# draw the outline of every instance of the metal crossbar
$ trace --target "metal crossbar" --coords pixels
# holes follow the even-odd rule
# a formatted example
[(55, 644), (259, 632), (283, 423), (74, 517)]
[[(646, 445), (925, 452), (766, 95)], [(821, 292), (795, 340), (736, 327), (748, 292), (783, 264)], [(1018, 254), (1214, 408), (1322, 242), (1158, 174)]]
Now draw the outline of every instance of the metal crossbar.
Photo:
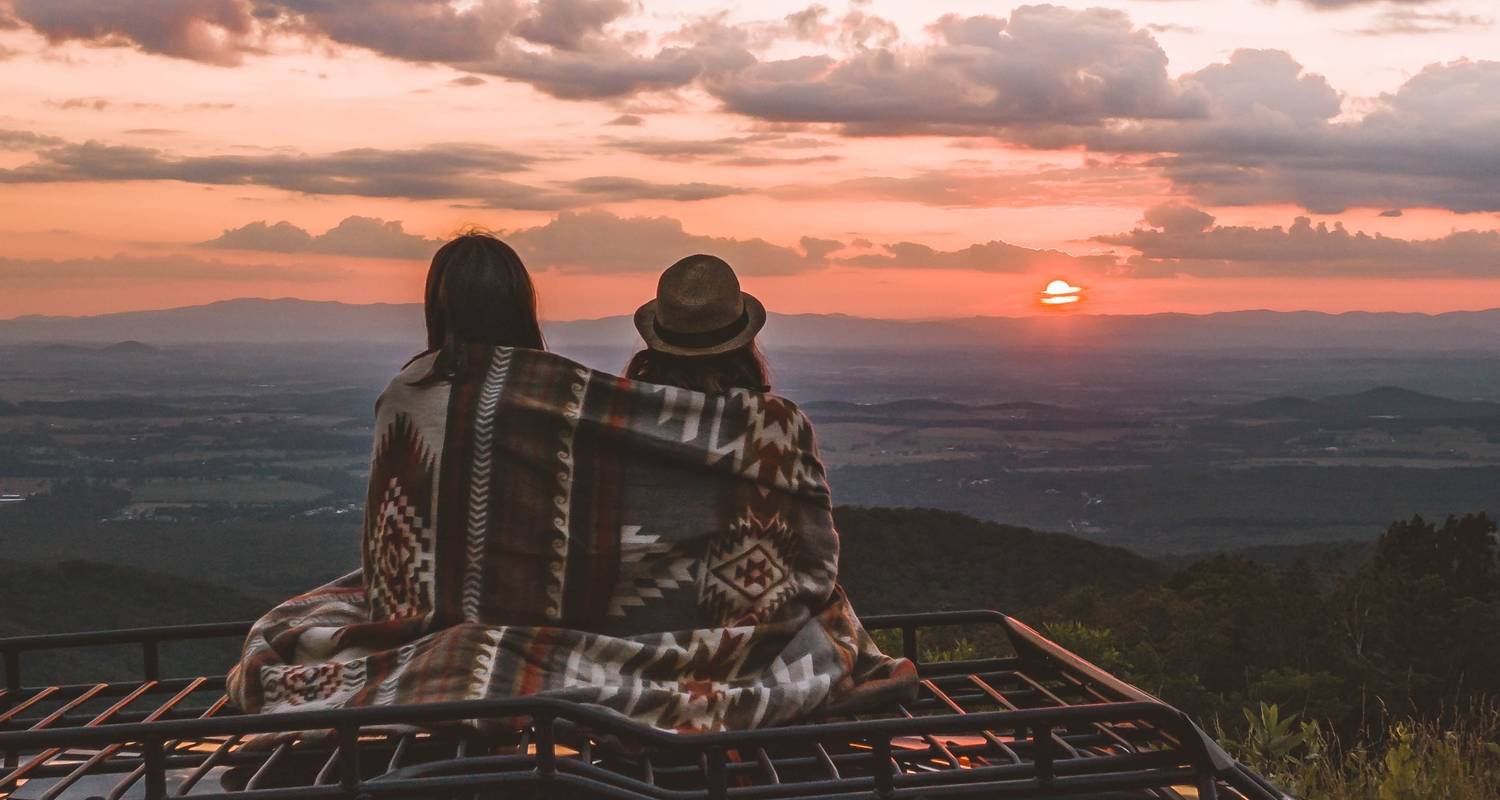
[[(179, 639), (242, 637), (247, 623), (1, 639), (7, 685), (0, 697), (0, 799), (223, 797), (258, 798), (603, 797), (670, 800), (961, 797), (1289, 800), (1287, 796), (1227, 756), (1181, 712), (1079, 658), (1014, 619), (997, 612), (970, 611), (865, 618), (867, 629), (901, 631), (903, 652), (916, 658), (921, 637), (947, 626), (988, 626), (1005, 634), (1014, 655), (947, 663), (919, 663), (920, 686), (913, 701), (858, 716), (749, 731), (686, 735), (650, 729), (599, 708), (543, 698), (521, 698), (257, 715), (240, 715), (223, 700), (223, 677), (162, 678), (158, 645)], [(122, 644), (140, 645), (145, 681), (28, 687), (22, 679), (23, 655), (34, 651)], [(473, 718), (529, 718), (524, 728), (482, 735), (460, 724)]]

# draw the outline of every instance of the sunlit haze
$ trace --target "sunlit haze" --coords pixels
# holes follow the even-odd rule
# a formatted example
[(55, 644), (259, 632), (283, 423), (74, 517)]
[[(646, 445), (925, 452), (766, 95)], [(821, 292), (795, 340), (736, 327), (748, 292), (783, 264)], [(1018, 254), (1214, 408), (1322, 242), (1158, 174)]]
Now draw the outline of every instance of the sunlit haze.
[(773, 311), (911, 318), (1058, 313), (1119, 314), (1264, 309), (1443, 311), (1500, 307), (1500, 9), (1486, 0), (1411, 2), (1348, 0), (1099, 0), (1038, 5), (970, 0), (728, 3), (679, 0), (504, 0), (318, 3), (278, 0), (112, 3), (0, 0), (0, 316), (85, 314), (186, 305), (238, 297), (292, 297), (353, 302), (415, 302), (434, 246), (464, 225), (486, 226), (513, 243), (537, 277), (546, 317), (569, 320), (627, 313), (652, 292), (658, 271), (680, 256), (705, 250), (725, 257)]

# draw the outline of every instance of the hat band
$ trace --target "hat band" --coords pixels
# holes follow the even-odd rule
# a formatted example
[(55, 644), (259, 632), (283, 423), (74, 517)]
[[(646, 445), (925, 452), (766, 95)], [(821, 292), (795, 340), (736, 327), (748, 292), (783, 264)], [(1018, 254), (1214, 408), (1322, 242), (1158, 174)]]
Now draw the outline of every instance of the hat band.
[(663, 328), (657, 319), (652, 320), (653, 332), (664, 342), (673, 346), (685, 348), (702, 348), (716, 346), (730, 340), (747, 328), (750, 322), (749, 310), (747, 307), (737, 320), (725, 326), (707, 331), (690, 333), (673, 331)]

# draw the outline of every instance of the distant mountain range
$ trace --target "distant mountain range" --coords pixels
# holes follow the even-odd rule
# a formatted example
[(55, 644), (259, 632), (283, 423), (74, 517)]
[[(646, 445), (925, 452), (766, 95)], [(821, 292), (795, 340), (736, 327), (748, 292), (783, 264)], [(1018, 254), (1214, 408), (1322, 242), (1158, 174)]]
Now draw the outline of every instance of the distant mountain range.
[(1028, 422), (1102, 420), (1097, 412), (1035, 402), (1016, 402), (974, 405), (925, 399), (910, 399), (889, 402), (864, 404), (833, 400), (817, 400), (801, 404), (802, 409), (815, 416), (820, 422), (872, 420), (915, 424), (953, 422), (988, 422), (1024, 420)]
[[(1299, 420), (1333, 424), (1378, 419), (1395, 419), (1433, 421), (1500, 420), (1500, 402), (1458, 400), (1393, 386), (1383, 386), (1364, 391), (1312, 399), (1295, 396), (1284, 396), (1243, 404), (1228, 406), (1217, 412), (1222, 418), (1246, 420)], [(815, 400), (801, 405), (820, 422), (871, 421), (919, 426), (946, 423), (983, 424), (1020, 420), (1030, 423), (1049, 421), (1087, 421), (1101, 424), (1107, 419), (1095, 411), (1031, 402), (974, 405), (922, 399), (875, 403), (855, 403), (833, 400)]]
[(1500, 403), (1456, 400), (1397, 387), (1385, 386), (1358, 393), (1329, 396), (1314, 400), (1298, 397), (1277, 397), (1228, 409), (1222, 412), (1222, 416), (1253, 419), (1292, 419), (1328, 422), (1377, 418), (1428, 420), (1467, 420), (1500, 418)]
[(161, 348), (133, 340), (126, 340), (107, 345), (81, 344), (62, 342), (55, 342), (39, 345), (37, 351), (49, 354), (68, 356), (93, 356), (116, 357), (153, 356), (162, 354)]
[[(1432, 315), (1377, 312), (1344, 313), (1245, 311), (1209, 314), (1087, 315), (964, 318), (933, 321), (880, 320), (838, 315), (773, 315), (762, 339), (769, 348), (794, 348), (896, 350), (953, 349), (970, 350), (1076, 348), (1179, 351), (1250, 350), (1449, 351), (1500, 352), (1500, 309)], [(204, 343), (329, 343), (410, 345), (424, 339), (421, 308), (415, 304), (352, 304), (285, 299), (239, 299), (189, 307), (77, 317), (26, 316), (0, 321), (0, 344), (145, 342), (152, 346)], [(638, 340), (627, 316), (547, 324), (548, 339), (557, 347), (627, 347)]]

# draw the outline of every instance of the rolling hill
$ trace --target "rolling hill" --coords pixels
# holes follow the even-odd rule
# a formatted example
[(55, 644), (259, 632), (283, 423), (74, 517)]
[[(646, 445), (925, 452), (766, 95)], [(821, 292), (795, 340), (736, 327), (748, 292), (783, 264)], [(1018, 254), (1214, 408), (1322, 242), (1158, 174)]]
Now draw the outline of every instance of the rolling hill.
[(1296, 397), (1279, 397), (1237, 406), (1220, 412), (1225, 417), (1252, 419), (1294, 419), (1325, 422), (1354, 421), (1375, 418), (1421, 420), (1431, 421), (1500, 418), (1500, 403), (1457, 400), (1391, 386), (1384, 386), (1357, 393), (1336, 395), (1315, 399)]
[[(70, 559), (46, 565), (9, 562), (0, 567), (0, 637), (164, 625), (251, 619), (263, 612), (269, 603), (225, 586), (141, 568)], [(125, 678), (139, 676), (139, 649), (117, 647), (46, 652), (28, 656), (23, 663), (23, 675), (29, 684)], [(236, 643), (222, 640), (169, 646), (163, 652), (163, 669), (167, 675), (212, 674), (226, 669), (235, 653)], [(93, 558), (108, 557), (93, 550)]]
[(982, 521), (957, 513), (928, 509), (863, 508), (845, 507), (835, 512), (841, 538), (841, 581), (861, 614), (978, 608), (991, 608), (1017, 614), (1040, 608), (1085, 585), (1107, 593), (1124, 593), (1160, 583), (1170, 571), (1162, 564), (1124, 549), (1087, 541), (1077, 537)]

